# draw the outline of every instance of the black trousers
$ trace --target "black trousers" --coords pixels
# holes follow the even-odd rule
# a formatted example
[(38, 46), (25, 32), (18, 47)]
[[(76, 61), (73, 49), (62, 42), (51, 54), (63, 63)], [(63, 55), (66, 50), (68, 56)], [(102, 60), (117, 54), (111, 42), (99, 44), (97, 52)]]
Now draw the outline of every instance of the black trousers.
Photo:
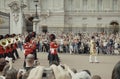
[(13, 51), (15, 54), (16, 58), (19, 58), (19, 55), (17, 49), (14, 49)]
[(0, 54), (0, 58), (4, 58), (4, 54)]
[(14, 60), (15, 60), (14, 51), (8, 53), (4, 53), (4, 58), (9, 57), (13, 59)]
[(56, 64), (54, 65), (59, 65), (60, 64), (60, 60), (58, 56), (58, 54), (50, 54), (50, 52), (48, 56), (49, 64), (49, 65)]
[(33, 50), (33, 54), (36, 61), (37, 59), (37, 54), (36, 50), (37, 49)]
[(25, 55), (24, 63), (23, 64), (23, 68), (26, 68), (26, 59), (27, 55)]
[(8, 53), (4, 53), (4, 58), (9, 57), (10, 57), (10, 54)]
[(15, 60), (14, 51), (14, 49), (11, 53), (11, 58), (12, 56), (13, 60)]

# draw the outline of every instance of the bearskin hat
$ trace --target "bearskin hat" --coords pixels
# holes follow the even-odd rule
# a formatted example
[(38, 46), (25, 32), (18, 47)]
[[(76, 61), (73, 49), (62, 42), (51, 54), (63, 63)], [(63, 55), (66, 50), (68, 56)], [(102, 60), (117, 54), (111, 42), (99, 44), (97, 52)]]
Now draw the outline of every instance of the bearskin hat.
[(29, 35), (25, 38), (25, 42), (30, 42), (30, 36)]
[(3, 37), (6, 38), (11, 37), (9, 36), (11, 35), (7, 34)]
[(51, 41), (52, 41), (56, 39), (56, 36), (53, 34), (52, 34), (49, 36), (50, 40)]
[(0, 40), (4, 38), (3, 35), (0, 35)]
[(31, 33), (30, 32), (26, 38), (25, 37), (25, 42), (30, 42), (30, 40), (34, 37), (36, 37), (36, 33), (34, 32)]
[(12, 34), (11, 37), (15, 37), (16, 35), (17, 34)]
[(34, 37), (36, 37), (36, 32), (32, 32), (31, 36)]

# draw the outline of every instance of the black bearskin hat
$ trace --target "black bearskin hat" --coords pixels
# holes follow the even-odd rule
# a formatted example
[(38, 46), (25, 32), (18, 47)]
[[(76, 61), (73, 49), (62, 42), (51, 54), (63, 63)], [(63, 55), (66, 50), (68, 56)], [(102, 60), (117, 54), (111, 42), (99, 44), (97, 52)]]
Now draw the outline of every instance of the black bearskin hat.
[(30, 36), (28, 36), (25, 38), (25, 42), (30, 42)]
[(0, 35), (0, 40), (4, 38), (3, 35)]
[(11, 37), (9, 36), (11, 35), (7, 34), (3, 37), (6, 38)]
[(34, 37), (36, 37), (36, 32), (32, 32), (31, 36)]
[(12, 34), (11, 37), (15, 37), (16, 35), (17, 34)]
[(50, 40), (51, 41), (52, 41), (56, 39), (56, 36), (53, 34), (52, 34), (49, 36)]

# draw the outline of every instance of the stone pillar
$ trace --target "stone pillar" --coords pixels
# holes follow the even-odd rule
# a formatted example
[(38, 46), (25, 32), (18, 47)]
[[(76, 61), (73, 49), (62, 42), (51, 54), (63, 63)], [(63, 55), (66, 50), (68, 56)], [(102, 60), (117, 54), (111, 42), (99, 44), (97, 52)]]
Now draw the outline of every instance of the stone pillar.
[(23, 30), (25, 26), (25, 22), (24, 19), (25, 21), (23, 14), (23, 9), (27, 6), (18, 1), (14, 1), (12, 2), (9, 4), (8, 4), (10, 8), (11, 12), (10, 10), (10, 34), (15, 33), (15, 34), (19, 34), (23, 33)]
[(40, 20), (36, 18), (34, 18), (33, 21), (33, 31), (37, 33), (39, 33), (39, 28), (38, 24)]

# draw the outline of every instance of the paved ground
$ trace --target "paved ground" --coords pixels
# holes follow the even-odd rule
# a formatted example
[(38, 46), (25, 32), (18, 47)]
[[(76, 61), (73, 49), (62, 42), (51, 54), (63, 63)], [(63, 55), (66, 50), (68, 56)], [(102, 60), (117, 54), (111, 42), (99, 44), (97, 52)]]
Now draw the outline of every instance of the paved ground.
[[(103, 79), (111, 79), (112, 69), (113, 71), (114, 66), (120, 59), (120, 55), (118, 56), (114, 56), (108, 55), (110, 56), (104, 55), (102, 55), (98, 56), (100, 63), (89, 63), (88, 61), (88, 57), (90, 56), (86, 55), (75, 55), (63, 54), (59, 54), (61, 61), (62, 64), (66, 64), (70, 66), (70, 68), (76, 68), (78, 71), (86, 69), (90, 70), (91, 74), (94, 75), (96, 74), (101, 76), (102, 78)], [(38, 53), (38, 57), (41, 65), (48, 67), (47, 66), (49, 65), (47, 59), (47, 53)], [(16, 69), (22, 68), (24, 57), (22, 52), (19, 52), (19, 53), (21, 57), (21, 59), (18, 59), (14, 64), (15, 68), (18, 68)]]

